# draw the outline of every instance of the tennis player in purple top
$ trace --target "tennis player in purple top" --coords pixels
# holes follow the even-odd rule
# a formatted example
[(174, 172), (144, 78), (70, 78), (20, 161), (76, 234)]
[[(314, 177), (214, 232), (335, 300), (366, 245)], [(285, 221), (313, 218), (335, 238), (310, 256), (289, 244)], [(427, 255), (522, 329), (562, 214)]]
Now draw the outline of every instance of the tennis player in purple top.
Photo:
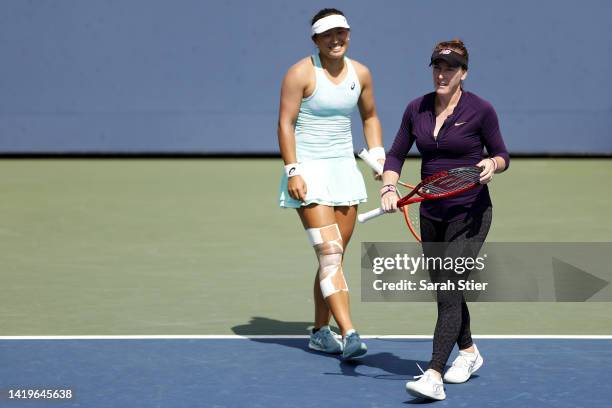
[[(463, 89), (463, 81), (467, 78), (469, 54), (462, 41), (457, 39), (438, 43), (434, 48), (430, 62), (435, 91), (411, 101), (405, 110), (400, 127), (385, 161), (381, 194), (381, 207), (388, 212), (396, 212), (398, 196), (394, 192), (406, 156), (414, 143), (422, 156), (421, 179), (437, 172), (463, 166), (481, 166), (480, 186), (458, 196), (446, 199), (424, 201), (420, 207), (421, 236), (425, 256), (434, 256), (443, 246), (446, 256), (476, 256), (489, 231), (492, 218), (492, 204), (486, 184), (492, 181), (495, 174), (505, 171), (509, 164), (509, 156), (500, 132), (497, 115), (491, 104), (474, 94)], [(482, 365), (483, 359), (471, 337), (469, 311), (461, 290), (437, 290), (438, 317), (434, 334), (432, 359), (426, 372), (417, 380), (406, 383), (407, 392), (415, 396), (439, 400), (445, 399), (442, 373), (455, 343), (459, 349), (459, 355), (443, 376), (446, 383), (464, 383)], [(431, 279), (440, 281), (444, 274), (429, 270)], [(466, 279), (468, 275), (452, 273), (444, 278)], [(488, 155), (487, 159), (482, 155), (485, 148)]]

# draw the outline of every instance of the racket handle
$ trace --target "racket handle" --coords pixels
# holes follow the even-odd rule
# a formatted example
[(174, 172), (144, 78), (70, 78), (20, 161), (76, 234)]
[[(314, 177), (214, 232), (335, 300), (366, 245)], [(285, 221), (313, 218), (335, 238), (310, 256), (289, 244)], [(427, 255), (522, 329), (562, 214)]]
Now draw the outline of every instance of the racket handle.
[(370, 154), (367, 149), (363, 148), (358, 154), (359, 157), (371, 168), (378, 174), (382, 175), (383, 171), (383, 165), (373, 158)]
[(384, 211), (381, 207), (376, 209), (372, 210), (358, 215), (358, 220), (360, 223), (364, 223), (372, 219), (382, 215), (386, 213)]

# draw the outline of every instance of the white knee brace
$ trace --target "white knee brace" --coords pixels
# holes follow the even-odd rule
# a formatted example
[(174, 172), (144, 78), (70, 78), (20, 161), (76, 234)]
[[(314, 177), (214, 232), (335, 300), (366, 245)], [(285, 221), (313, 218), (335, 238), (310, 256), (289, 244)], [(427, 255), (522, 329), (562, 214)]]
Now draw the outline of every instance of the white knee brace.
[(333, 224), (328, 226), (320, 228), (311, 228), (306, 230), (310, 241), (314, 248), (318, 258), (319, 264), (319, 268), (318, 273), (321, 290), (324, 298), (340, 291), (348, 291), (342, 268), (343, 245), (341, 235), (337, 224)]

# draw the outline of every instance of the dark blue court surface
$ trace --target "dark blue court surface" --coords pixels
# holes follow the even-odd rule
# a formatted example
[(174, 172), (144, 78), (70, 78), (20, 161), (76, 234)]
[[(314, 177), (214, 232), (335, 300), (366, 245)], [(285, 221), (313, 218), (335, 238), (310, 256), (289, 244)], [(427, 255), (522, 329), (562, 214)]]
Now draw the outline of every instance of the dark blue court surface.
[[(338, 358), (307, 351), (305, 339), (214, 339), (173, 340), (6, 340), (0, 342), (0, 407), (219, 407), (399, 407), (424, 402), (412, 398), (405, 392), (404, 383), (419, 373), (415, 361), (425, 368), (431, 349), (431, 340), (367, 339), (370, 352), (356, 363), (343, 363)], [(485, 360), (483, 368), (466, 384), (446, 386), (447, 398), (435, 406), (471, 407), (611, 407), (612, 389), (608, 384), (612, 363), (612, 340), (498, 340), (482, 339), (477, 342)], [(72, 400), (64, 402), (8, 400), (8, 389), (41, 389), (71, 389), (75, 395)]]

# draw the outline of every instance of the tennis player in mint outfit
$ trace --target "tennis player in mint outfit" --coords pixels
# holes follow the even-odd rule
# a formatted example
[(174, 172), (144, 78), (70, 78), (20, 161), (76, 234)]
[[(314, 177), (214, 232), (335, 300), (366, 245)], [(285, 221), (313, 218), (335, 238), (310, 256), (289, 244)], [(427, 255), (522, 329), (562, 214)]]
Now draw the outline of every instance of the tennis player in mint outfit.
[[(361, 340), (352, 323), (349, 307), (349, 293), (342, 266), (344, 254), (354, 228), (358, 204), (366, 201), (366, 191), (363, 178), (356, 165), (351, 132), (351, 115), (357, 107), (361, 116), (366, 142), (370, 151), (380, 163), (384, 163), (385, 154), (382, 147), (380, 122), (375, 109), (372, 78), (367, 67), (345, 56), (350, 42), (350, 26), (342, 12), (335, 9), (323, 9), (314, 16), (311, 23), (311, 35), (318, 52), (299, 61), (289, 69), (282, 83), (278, 130), (279, 147), (286, 167), (280, 186), (279, 203), (281, 207), (296, 209), (317, 257), (318, 264), (314, 287), (315, 319), (309, 343), (311, 349), (329, 353), (341, 353), (344, 359), (359, 357), (367, 352), (367, 347)], [(342, 339), (328, 327), (332, 315), (341, 330)]]
[[(476, 257), (486, 238), (492, 221), (492, 205), (487, 185), (495, 176), (508, 168), (510, 159), (501, 134), (496, 113), (492, 105), (475, 94), (463, 89), (463, 82), (467, 77), (469, 53), (462, 41), (456, 39), (439, 43), (435, 46), (430, 61), (435, 91), (418, 98), (409, 103), (404, 113), (401, 124), (385, 164), (381, 194), (381, 209), (392, 212), (397, 210), (397, 197), (395, 187), (408, 152), (415, 143), (422, 157), (421, 178), (456, 167), (477, 166), (481, 168), (480, 186), (453, 198), (425, 201), (420, 206), (421, 237), (425, 256), (440, 256), (436, 253), (441, 246), (447, 255)], [(432, 357), (428, 368), (417, 381), (409, 381), (406, 385), (407, 392), (415, 396), (442, 401), (446, 396), (442, 380), (448, 383), (465, 383), (482, 365), (484, 360), (472, 339), (470, 329), (470, 314), (461, 290), (437, 290), (438, 317), (434, 333)], [(432, 279), (467, 279), (469, 272), (445, 274), (435, 269), (429, 271)], [(455, 343), (459, 349), (459, 354), (442, 378), (443, 371)], [(482, 157), (485, 148), (489, 157)]]

